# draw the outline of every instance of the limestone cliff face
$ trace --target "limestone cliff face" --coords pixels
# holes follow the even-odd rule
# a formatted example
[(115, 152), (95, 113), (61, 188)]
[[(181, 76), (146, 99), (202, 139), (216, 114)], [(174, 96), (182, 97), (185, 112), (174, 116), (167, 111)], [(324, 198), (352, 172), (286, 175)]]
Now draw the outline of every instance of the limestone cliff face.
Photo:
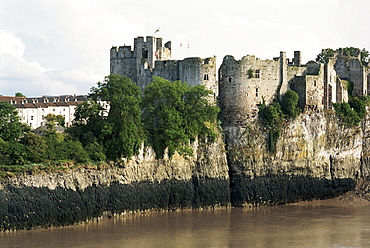
[(270, 205), (316, 198), (329, 198), (354, 189), (356, 180), (362, 177), (368, 177), (370, 173), (370, 117), (363, 121), (359, 127), (350, 128), (338, 124), (334, 113), (329, 111), (303, 113), (295, 120), (286, 124), (276, 145), (276, 153), (271, 153), (266, 150), (267, 133), (257, 121), (241, 126), (224, 126), (224, 143), (220, 137), (218, 141), (213, 143), (194, 142), (195, 157), (187, 159), (177, 155), (156, 161), (153, 150), (144, 146), (139, 155), (127, 161), (101, 169), (77, 169), (59, 173), (47, 173), (9, 178), (0, 183), (0, 230), (26, 229), (40, 227), (67, 225), (102, 215), (106, 211), (114, 213), (152, 209), (170, 209), (227, 206), (230, 202), (233, 206), (256, 205)]
[(9, 178), (0, 183), (0, 231), (55, 226), (69, 225), (101, 216), (104, 212), (113, 213), (120, 213), (130, 211), (144, 211), (150, 209), (158, 209), (162, 210), (190, 208), (204, 208), (230, 205), (229, 175), (224, 144), (221, 137), (214, 143), (194, 143), (195, 156), (188, 159), (175, 155), (172, 159), (166, 158), (157, 161), (151, 148), (144, 147), (139, 155), (127, 161), (101, 169), (76, 169), (58, 173), (47, 173)]
[(232, 200), (235, 205), (252, 204), (272, 204), (314, 198), (330, 197), (352, 189), (356, 178), (369, 175), (369, 120), (364, 121), (361, 127), (350, 128), (338, 124), (334, 113), (327, 111), (323, 112), (311, 112), (300, 115), (297, 119), (289, 123), (284, 129), (276, 145), (276, 153), (271, 153), (266, 150), (267, 134), (257, 122), (242, 126), (233, 126), (224, 128), (227, 146), (232, 188)]
[(88, 187), (95, 185), (109, 186), (113, 183), (128, 184), (145, 181), (150, 182), (160, 182), (164, 180), (191, 180), (193, 177), (198, 178), (216, 178), (222, 180), (228, 180), (229, 176), (224, 145), (220, 137), (218, 141), (214, 143), (201, 143), (195, 142), (193, 145), (194, 152), (194, 157), (186, 158), (180, 156), (176, 153), (171, 159), (167, 157), (156, 161), (154, 151), (149, 147), (143, 147), (138, 155), (129, 160), (125, 160), (118, 164), (109, 166), (100, 170), (83, 168), (56, 173), (50, 173), (46, 172), (41, 174), (8, 178), (8, 179), (0, 183), (0, 189), (4, 189), (5, 186), (9, 184), (16, 187), (46, 187), (50, 189), (61, 187), (74, 190), (78, 189), (83, 190)]

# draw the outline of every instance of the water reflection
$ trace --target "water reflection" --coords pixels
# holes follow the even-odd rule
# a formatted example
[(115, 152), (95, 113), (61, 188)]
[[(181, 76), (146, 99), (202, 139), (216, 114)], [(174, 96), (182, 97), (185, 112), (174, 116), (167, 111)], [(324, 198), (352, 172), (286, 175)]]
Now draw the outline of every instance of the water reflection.
[(271, 247), (370, 247), (370, 207), (313, 207), (279, 206), (254, 209), (228, 209), (209, 211), (192, 211), (151, 213), (151, 214), (127, 216), (120, 218), (101, 220), (70, 227), (28, 231), (0, 234), (0, 247), (136, 247)]

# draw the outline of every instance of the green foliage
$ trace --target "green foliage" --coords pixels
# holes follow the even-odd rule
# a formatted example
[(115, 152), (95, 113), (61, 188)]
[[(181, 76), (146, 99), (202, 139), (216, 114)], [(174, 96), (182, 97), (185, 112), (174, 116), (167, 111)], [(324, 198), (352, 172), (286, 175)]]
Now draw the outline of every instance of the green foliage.
[(349, 81), (345, 80), (341, 80), (345, 83), (345, 88), (346, 88), (348, 93), (348, 97), (351, 98), (353, 93), (354, 85), (354, 83), (352, 81), (348, 80)]
[[(321, 53), (317, 55), (316, 60), (316, 61), (321, 63), (325, 63), (327, 59), (334, 56), (337, 51), (338, 53), (339, 49), (333, 50), (335, 49), (328, 48), (326, 49), (322, 49)], [(361, 63), (364, 66), (368, 66), (369, 62), (370, 56), (369, 52), (364, 48), (360, 51)], [(351, 47), (344, 47), (346, 48), (342, 48), (342, 50), (347, 52), (350, 56), (355, 56), (358, 49), (359, 48)]]
[(248, 78), (254, 78), (254, 73), (253, 69), (250, 68), (248, 71)]
[(352, 110), (349, 103), (333, 103), (333, 106), (336, 112), (337, 117), (338, 117), (342, 124), (348, 125), (351, 126), (357, 126), (361, 120), (361, 119), (353, 108)]
[(101, 107), (102, 106), (95, 101), (91, 99), (77, 106), (75, 113), (75, 117), (74, 121), (73, 126), (66, 130), (70, 135), (78, 140), (85, 146), (89, 145), (87, 144), (98, 142), (100, 145), (104, 138), (102, 131), (104, 126), (107, 121), (107, 116), (102, 115), (103, 111), (107, 111)]
[(25, 124), (21, 123), (16, 108), (9, 103), (7, 102), (0, 102), (0, 139), (4, 140), (5, 141), (15, 141), (19, 139), (26, 132), (30, 130), (30, 128)]
[(348, 102), (352, 109), (353, 108), (355, 110), (359, 118), (362, 119), (366, 116), (366, 97), (358, 98), (360, 97), (352, 97), (354, 98), (350, 98), (349, 102)]
[[(141, 121), (140, 98), (141, 93), (140, 88), (133, 84), (129, 78), (119, 75), (110, 75), (106, 77), (104, 82), (98, 82), (98, 86), (91, 89), (90, 100), (77, 107), (75, 115), (74, 127), (70, 128), (68, 131), (72, 137), (77, 138), (93, 155), (93, 157), (101, 159), (105, 157), (112, 160), (118, 160), (123, 157), (128, 158), (138, 153), (140, 147), (144, 139), (144, 132)], [(109, 102), (110, 107), (107, 116), (107, 110), (102, 107), (98, 102), (99, 100)], [(103, 146), (105, 155), (103, 157)]]
[(47, 146), (46, 142), (42, 137), (31, 132), (27, 132), (24, 137), (20, 140), (20, 143), (24, 145), (26, 150), (26, 160), (32, 163), (44, 162), (45, 158), (45, 154), (48, 147)]
[(113, 160), (117, 160), (123, 157), (128, 158), (138, 153), (139, 150), (144, 139), (144, 133), (141, 121), (141, 112), (140, 107), (141, 97), (141, 92), (139, 87), (132, 83), (130, 78), (118, 75), (108, 75), (103, 83), (98, 82), (98, 88), (93, 88), (93, 98), (99, 97), (101, 100), (110, 102), (110, 107), (106, 123), (103, 127), (102, 133), (104, 136), (103, 144), (106, 149), (106, 157)]
[(317, 55), (316, 60), (316, 61), (321, 63), (325, 63), (328, 58), (333, 57), (334, 57), (336, 50), (330, 49), (332, 48), (328, 48), (326, 49), (322, 49), (320, 54)]
[(361, 59), (362, 65), (363, 65), (367, 67), (369, 66), (370, 56), (369, 50), (368, 52), (364, 47), (361, 51)]
[(280, 135), (283, 124), (283, 113), (281, 110), (280, 104), (277, 102), (273, 102), (273, 103), (267, 106), (264, 103), (260, 106), (258, 115), (265, 127), (268, 132), (268, 140), (267, 147), (270, 152), (275, 152), (276, 148), (275, 146), (278, 139)]
[(336, 114), (341, 123), (345, 125), (352, 126), (356, 126), (360, 123), (361, 119), (365, 118), (366, 114), (366, 106), (370, 104), (370, 100), (368, 96), (363, 96), (365, 97), (352, 97), (350, 98), (348, 103), (333, 103), (333, 106), (336, 112)]
[(47, 114), (45, 118), (47, 121), (47, 125), (50, 125), (50, 127), (54, 127), (58, 124), (60, 126), (65, 127), (65, 117), (61, 115), (48, 114), (48, 116)]
[(266, 106), (264, 102), (259, 108), (258, 116), (262, 123), (265, 127), (268, 133), (268, 138), (267, 147), (270, 152), (275, 152), (276, 148), (276, 143), (280, 136), (281, 130), (283, 126), (287, 119), (294, 119), (302, 112), (298, 105), (298, 101), (299, 97), (297, 93), (289, 89), (283, 96), (281, 102), (277, 101), (272, 102), (270, 105)]
[(180, 155), (191, 156), (193, 152), (190, 146), (190, 142), (194, 141), (197, 137), (214, 139), (216, 136), (215, 125), (219, 108), (211, 104), (207, 100), (210, 96), (211, 92), (205, 89), (204, 86), (189, 86), (186, 82), (176, 81), (172, 82), (156, 76), (149, 86), (145, 89), (142, 104), (144, 126), (148, 137), (148, 142), (154, 149), (158, 158), (162, 158), (167, 147), (170, 157), (177, 151)]
[(26, 163), (26, 159), (27, 153), (26, 149), (24, 145), (15, 141), (7, 141), (3, 142), (0, 142), (0, 158), (1, 164), (11, 164), (22, 165)]
[(283, 111), (288, 117), (295, 118), (300, 114), (302, 110), (299, 108), (298, 103), (299, 96), (298, 95), (295, 91), (289, 90), (283, 95), (281, 105)]
[(96, 161), (105, 161), (106, 158), (103, 147), (97, 142), (92, 142), (94, 143), (88, 143), (84, 148), (88, 155), (91, 160)]
[(47, 149), (45, 155), (46, 159), (50, 161), (69, 160), (74, 161), (78, 163), (84, 163), (88, 161), (89, 157), (87, 153), (83, 148), (80, 142), (69, 139), (68, 139), (61, 141), (56, 140), (48, 138), (45, 138), (46, 143), (48, 148)]
[(15, 97), (25, 97), (25, 95), (24, 94), (20, 92), (16, 92), (15, 95)]

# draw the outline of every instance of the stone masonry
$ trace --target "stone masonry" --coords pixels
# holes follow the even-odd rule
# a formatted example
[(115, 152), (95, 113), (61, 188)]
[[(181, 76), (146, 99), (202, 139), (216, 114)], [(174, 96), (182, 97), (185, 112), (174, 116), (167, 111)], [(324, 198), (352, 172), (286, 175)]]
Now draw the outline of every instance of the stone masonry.
[(191, 85), (203, 85), (214, 93), (215, 98), (218, 94), (218, 90), (216, 76), (216, 58), (206, 58), (204, 59), (196, 57), (192, 58), (186, 58), (183, 60), (171, 60), (171, 41), (164, 44), (162, 38), (155, 38), (151, 36), (147, 36), (145, 41), (143, 37), (138, 37), (134, 39), (134, 50), (129, 46), (112, 47), (110, 51), (110, 74), (118, 74), (130, 77), (133, 82), (143, 89), (152, 81), (153, 76), (159, 76), (171, 81), (184, 81)]
[(123, 75), (130, 77), (133, 82), (143, 89), (152, 81), (153, 76), (159, 76), (172, 81), (184, 81), (192, 85), (203, 85), (214, 93), (214, 97), (218, 98), (218, 102), (222, 112), (222, 121), (224, 125), (242, 125), (250, 119), (256, 118), (258, 111), (258, 106), (263, 103), (268, 104), (280, 97), (288, 90), (295, 90), (299, 96), (299, 104), (302, 109), (318, 110), (325, 109), (332, 109), (332, 103), (348, 102), (348, 86), (350, 81), (354, 84), (353, 95), (361, 97), (370, 90), (370, 70), (361, 64), (360, 49), (353, 57), (340, 49), (338, 53), (323, 64), (313, 61), (303, 64), (301, 60), (301, 52), (295, 50), (293, 60), (287, 59), (285, 52), (280, 52), (280, 56), (269, 60), (262, 60), (250, 55), (245, 56), (240, 60), (236, 60), (232, 55), (225, 56), (218, 72), (218, 83), (216, 76), (216, 58), (186, 58), (182, 60), (171, 60), (171, 42), (163, 43), (162, 38), (148, 37), (138, 37), (134, 39), (134, 50), (129, 46), (112, 47), (110, 51), (110, 73)]

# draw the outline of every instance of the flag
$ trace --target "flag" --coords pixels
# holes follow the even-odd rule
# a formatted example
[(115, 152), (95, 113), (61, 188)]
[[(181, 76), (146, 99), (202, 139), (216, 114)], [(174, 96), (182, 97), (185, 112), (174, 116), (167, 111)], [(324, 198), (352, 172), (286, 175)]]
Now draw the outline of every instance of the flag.
[(154, 33), (154, 34), (160, 31), (160, 26)]

